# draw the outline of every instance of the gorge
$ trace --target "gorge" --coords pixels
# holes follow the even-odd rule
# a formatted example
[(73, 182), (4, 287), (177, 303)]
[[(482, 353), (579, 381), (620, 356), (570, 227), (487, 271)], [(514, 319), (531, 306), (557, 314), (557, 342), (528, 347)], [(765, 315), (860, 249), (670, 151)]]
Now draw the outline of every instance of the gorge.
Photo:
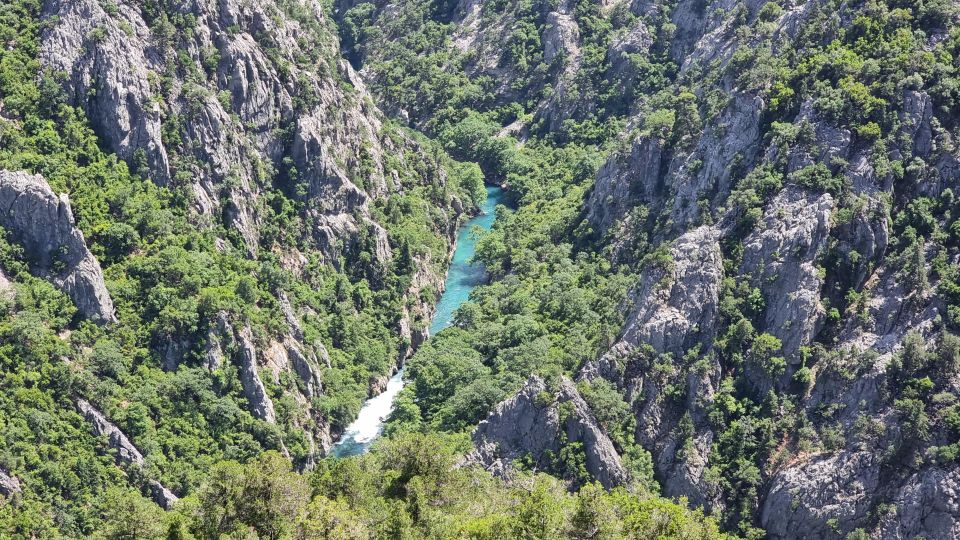
[[(454, 313), (469, 297), (470, 291), (486, 279), (486, 274), (482, 265), (473, 261), (476, 245), (476, 228), (482, 231), (489, 231), (495, 218), (495, 209), (504, 197), (502, 188), (490, 185), (486, 189), (486, 198), (481, 206), (479, 214), (460, 226), (455, 247), (445, 279), (443, 292), (435, 307), (429, 332), (433, 336), (451, 324)], [(393, 401), (403, 387), (404, 370), (402, 365), (389, 380), (385, 390), (367, 400), (356, 418), (345, 430), (343, 434), (333, 447), (330, 454), (335, 457), (346, 457), (364, 453), (382, 432), (383, 424), (393, 409)]]
[[(521, 538), (853, 540), (960, 538), (960, 1), (936, 0), (3, 0), (0, 17), (0, 538), (196, 539)], [(485, 231), (472, 238), (469, 217)]]

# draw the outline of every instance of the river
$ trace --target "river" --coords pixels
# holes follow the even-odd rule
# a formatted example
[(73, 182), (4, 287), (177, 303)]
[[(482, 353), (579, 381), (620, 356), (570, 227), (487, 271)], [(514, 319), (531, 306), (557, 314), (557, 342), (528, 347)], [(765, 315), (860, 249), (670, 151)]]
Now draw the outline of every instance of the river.
[[(464, 224), (458, 232), (456, 248), (445, 281), (445, 290), (436, 306), (430, 329), (430, 335), (434, 335), (450, 324), (455, 310), (468, 299), (473, 288), (485, 281), (486, 273), (481, 263), (471, 264), (470, 260), (475, 252), (475, 241), (469, 233), (475, 225), (489, 231), (495, 218), (494, 211), (504, 195), (501, 188), (487, 186), (487, 199), (481, 209), (481, 213)], [(331, 453), (334, 457), (347, 457), (364, 453), (381, 433), (384, 421), (392, 410), (394, 400), (404, 385), (403, 374), (405, 370), (401, 368), (388, 382), (386, 391), (366, 401), (356, 420), (347, 427), (341, 438), (332, 448)]]

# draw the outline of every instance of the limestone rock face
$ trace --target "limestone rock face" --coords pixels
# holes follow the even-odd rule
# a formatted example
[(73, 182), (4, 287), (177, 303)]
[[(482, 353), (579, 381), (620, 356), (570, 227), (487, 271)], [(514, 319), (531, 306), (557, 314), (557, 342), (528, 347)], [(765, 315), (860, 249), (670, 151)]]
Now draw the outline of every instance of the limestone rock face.
[(106, 436), (109, 446), (117, 451), (118, 460), (128, 464), (144, 465), (144, 459), (142, 455), (121, 430), (107, 420), (106, 417), (85, 400), (79, 399), (77, 403), (77, 407), (91, 425), (93, 432), (99, 436)]
[(273, 403), (258, 372), (257, 352), (253, 342), (253, 337), (249, 327), (244, 327), (238, 334), (238, 361), (241, 373), (241, 381), (243, 386), (244, 394), (248, 401), (251, 413), (258, 419), (271, 423), (277, 422)]
[(597, 173), (594, 188), (585, 204), (589, 222), (598, 235), (610, 237), (618, 257), (637, 229), (646, 225), (636, 221), (630, 210), (642, 205), (648, 209), (662, 207), (669, 214), (670, 232), (680, 234), (696, 226), (703, 212), (721, 203), (730, 191), (733, 175), (740, 164), (752, 161), (760, 152), (760, 117), (764, 104), (762, 100), (750, 95), (737, 93), (732, 96), (720, 114), (711, 120), (697, 140), (671, 152), (666, 149), (667, 144), (658, 134), (642, 131), (624, 148), (608, 157)]
[[(324, 414), (315, 407), (313, 400), (323, 395), (323, 368), (329, 366), (329, 357), (322, 343), (318, 342), (312, 345), (303, 342), (302, 329), (286, 294), (280, 294), (281, 308), (286, 314), (290, 333), (281, 340), (273, 340), (265, 346), (258, 348), (249, 325), (236, 330), (230, 316), (225, 310), (218, 313), (208, 328), (203, 363), (209, 371), (220, 369), (227, 363), (232, 363), (239, 368), (240, 380), (250, 413), (257, 419), (276, 424), (276, 410), (263, 378), (265, 374), (273, 384), (283, 387), (302, 413), (296, 420), (298, 427), (303, 429), (311, 448), (303, 465), (309, 468), (317, 457), (323, 455), (332, 444), (331, 426)], [(284, 372), (295, 376), (289, 386), (284, 386)]]
[(600, 233), (608, 231), (616, 221), (625, 217), (628, 210), (638, 202), (652, 200), (655, 196), (659, 185), (663, 156), (663, 141), (655, 137), (647, 136), (640, 136), (633, 140), (628, 150), (611, 156), (598, 171), (593, 190), (587, 203), (588, 218), (592, 226)]
[(540, 103), (536, 112), (537, 116), (547, 123), (551, 130), (558, 130), (562, 125), (563, 121), (573, 116), (583, 107), (589, 107), (588, 103), (583, 102), (576, 94), (576, 86), (573, 81), (581, 63), (582, 57), (580, 31), (573, 12), (576, 5), (570, 0), (562, 0), (554, 11), (547, 12), (542, 39), (544, 59), (547, 64), (554, 66), (557, 72), (555, 92)]
[(671, 214), (678, 230), (697, 223), (703, 211), (700, 207), (700, 201), (708, 201), (712, 208), (725, 198), (732, 188), (731, 181), (740, 164), (752, 162), (760, 151), (760, 129), (761, 115), (765, 105), (761, 98), (747, 94), (734, 92), (721, 112), (705, 126), (692, 151), (674, 153), (667, 176), (667, 182), (674, 194)]
[(835, 538), (866, 526), (871, 509), (878, 503), (888, 504), (890, 509), (880, 516), (875, 536), (879, 538), (956, 538), (960, 533), (960, 470), (957, 466), (929, 468), (911, 475), (900, 485), (891, 486), (892, 491), (886, 491), (880, 458), (872, 453), (842, 451), (835, 454), (821, 455), (787, 468), (776, 475), (761, 512), (761, 522), (773, 539), (797, 538), (800, 530), (806, 538)]
[(170, 163), (161, 138), (160, 108), (154, 100), (149, 80), (149, 70), (157, 65), (159, 60), (154, 49), (143, 46), (149, 38), (149, 28), (133, 10), (120, 9), (115, 17), (108, 16), (97, 1), (50, 0), (45, 6), (45, 13), (56, 14), (59, 20), (46, 34), (41, 52), (41, 62), (53, 70), (66, 73), (65, 90), (74, 102), (83, 104), (96, 131), (122, 159), (133, 161), (138, 151), (142, 152), (154, 179), (162, 185), (170, 180)]
[(651, 268), (642, 274), (639, 285), (629, 296), (633, 309), (628, 316), (620, 344), (614, 348), (635, 347), (642, 343), (650, 344), (657, 352), (671, 352), (678, 355), (699, 344), (709, 346), (717, 308), (720, 284), (723, 277), (722, 258), (718, 241), (721, 233), (714, 227), (700, 227), (678, 238), (670, 249), (672, 261), (666, 264), (667, 268)]
[(305, 355), (296, 341), (289, 339), (285, 341), (284, 345), (288, 357), (303, 386), (304, 395), (309, 398), (320, 397), (323, 391), (323, 386), (319, 366), (316, 357)]
[(925, 92), (919, 92), (907, 89), (904, 94), (904, 104), (901, 119), (903, 123), (902, 132), (912, 143), (911, 150), (913, 154), (925, 157), (929, 155), (932, 149), (933, 139), (931, 124), (933, 105), (929, 95)]
[(41, 176), (24, 173), (0, 170), (0, 224), (13, 242), (22, 246), (32, 271), (39, 276), (50, 280), (70, 297), (84, 316), (101, 323), (115, 321), (113, 302), (106, 288), (101, 267), (86, 245), (81, 231), (76, 227), (68, 198), (64, 195), (57, 196)]
[(8, 302), (13, 300), (16, 292), (12, 281), (0, 268), (0, 302)]
[(647, 25), (641, 21), (611, 42), (608, 49), (607, 54), (612, 63), (613, 73), (623, 76), (632, 70), (629, 57), (631, 55), (647, 54), (654, 40)]
[(764, 329), (782, 340), (784, 354), (791, 355), (802, 345), (810, 342), (821, 324), (825, 311), (820, 301), (822, 284), (814, 262), (824, 249), (830, 229), (830, 216), (834, 203), (831, 195), (810, 193), (798, 188), (788, 188), (779, 194), (768, 206), (760, 224), (744, 243), (744, 253), (740, 273), (751, 277), (754, 286), (759, 287), (767, 301), (764, 314)]
[[(800, 529), (811, 538), (835, 538), (838, 533), (842, 537), (853, 530), (855, 522), (852, 518), (864, 514), (869, 510), (870, 496), (880, 484), (880, 469), (876, 458), (867, 453), (845, 453), (837, 455), (817, 456), (802, 464), (788, 468), (775, 477), (761, 513), (761, 519), (772, 538), (793, 538)], [(830, 518), (841, 524), (844, 530), (834, 531), (827, 525)]]
[(561, 433), (569, 442), (582, 442), (588, 472), (607, 488), (627, 483), (628, 476), (612, 443), (597, 424), (587, 405), (569, 379), (563, 378), (556, 393), (549, 392), (546, 383), (538, 376), (531, 376), (521, 390), (514, 396), (498, 405), (486, 420), (480, 423), (473, 433), (475, 449), (468, 457), (468, 461), (480, 464), (498, 475), (508, 476), (512, 466), (511, 462), (530, 454), (539, 469), (554, 470), (558, 467), (549, 457), (558, 455), (561, 445)]
[(0, 495), (10, 498), (20, 494), (22, 490), (20, 482), (16, 477), (11, 476), (0, 468)]
[[(709, 363), (704, 372), (687, 368), (655, 373), (652, 362), (656, 355), (669, 354), (675, 364), (690, 350), (708, 351), (712, 345), (723, 271), (723, 262), (719, 242), (721, 231), (714, 227), (704, 226), (692, 230), (675, 240), (670, 247), (670, 261), (661, 266), (651, 265), (643, 271), (636, 289), (629, 294), (630, 309), (621, 337), (600, 359), (585, 364), (579, 376), (587, 380), (606, 379), (622, 391), (627, 402), (632, 403), (637, 420), (637, 440), (652, 452), (657, 476), (669, 496), (687, 495), (692, 503), (700, 506), (715, 507), (719, 504), (704, 477), (713, 438), (705, 407), (709, 404), (719, 382), (720, 369), (716, 362)], [(672, 403), (662, 395), (669, 384), (683, 384), (689, 389), (684, 403)], [(681, 454), (680, 424), (688, 417), (693, 426), (692, 443)]]
[(960, 468), (954, 466), (946, 468), (933, 467), (911, 476), (892, 499), (893, 510), (882, 517), (878, 528), (880, 536), (886, 538), (955, 538), (960, 537)]
[[(106, 438), (108, 446), (116, 452), (116, 458), (119, 463), (129, 466), (133, 465), (141, 468), (147, 465), (144, 457), (121, 430), (107, 419), (103, 414), (87, 401), (79, 398), (76, 403), (78, 409), (90, 426), (94, 435)], [(155, 502), (166, 509), (170, 509), (178, 501), (178, 497), (154, 479), (146, 481), (146, 486), (150, 491)]]

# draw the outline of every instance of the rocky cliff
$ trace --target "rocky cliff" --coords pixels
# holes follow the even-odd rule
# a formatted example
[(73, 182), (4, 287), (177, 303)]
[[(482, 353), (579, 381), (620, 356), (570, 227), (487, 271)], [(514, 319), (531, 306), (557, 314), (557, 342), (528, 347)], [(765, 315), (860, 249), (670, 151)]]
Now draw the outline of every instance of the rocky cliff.
[[(449, 40), (426, 50), (451, 61), (446, 69), (466, 72), (465, 102), (507, 125), (500, 135), (521, 141), (547, 133), (551, 141), (609, 142), (584, 205), (579, 241), (608, 249), (610, 262), (637, 275), (623, 310), (626, 323), (610, 347), (578, 370), (580, 380), (607, 380), (617, 387), (636, 416), (635, 440), (652, 453), (656, 477), (667, 496), (681, 496), (723, 517), (727, 526), (749, 535), (763, 527), (772, 538), (836, 538), (860, 532), (886, 538), (957, 536), (959, 517), (952, 503), (956, 432), (950, 426), (957, 395), (955, 361), (957, 244), (953, 233), (958, 175), (957, 123), (952, 63), (931, 58), (955, 58), (950, 30), (959, 16), (955, 6), (924, 7), (886, 3), (662, 2), (474, 2), (454, 4), (431, 15), (447, 24)], [(398, 21), (423, 15), (409, 2), (340, 6), (346, 20), (355, 21), (366, 8), (357, 60), (375, 92), (398, 117), (426, 127), (445, 119), (382, 87), (387, 68), (400, 69), (383, 57), (384, 43), (400, 38)], [(495, 454), (486, 434), (510, 411), (531, 400), (528, 383), (474, 433), (478, 453)], [(551, 437), (524, 437), (496, 437), (509, 455), (537, 454)], [(619, 128), (609, 140), (597, 135), (601, 125)], [(921, 512), (935, 497), (944, 502)], [(906, 66), (894, 58), (917, 60)]]
[(572, 444), (581, 446), (586, 472), (607, 488), (626, 484), (628, 476), (612, 443), (599, 427), (588, 407), (571, 381), (565, 378), (560, 381), (559, 388), (552, 392), (541, 378), (532, 376), (517, 395), (497, 406), (487, 419), (480, 423), (472, 435), (476, 450), (467, 457), (467, 461), (477, 463), (500, 476), (509, 476), (515, 460), (530, 460), (529, 466), (555, 472), (578, 484), (586, 479), (577, 477), (578, 472), (574, 467), (575, 459), (563, 454), (568, 451), (574, 452)]
[[(391, 198), (409, 197), (417, 190), (440, 188), (439, 215), (420, 225), (446, 249), (420, 252), (422, 260), (408, 290), (399, 291), (410, 306), (395, 326), (403, 343), (396, 356), (400, 362), (421, 339), (433, 299), (420, 293), (427, 283), (434, 290), (441, 279), (459, 215), (465, 208), (435, 150), (405, 131), (388, 124), (372, 102), (363, 82), (340, 56), (335, 29), (319, 3), (168, 2), (149, 8), (130, 3), (44, 2), (43, 17), (50, 22), (41, 33), (40, 61), (44, 70), (57, 74), (67, 102), (84, 110), (101, 142), (138, 173), (159, 185), (183, 193), (190, 204), (190, 222), (217, 235), (220, 250), (236, 249), (253, 259), (279, 259), (284, 270), (301, 279), (310, 279), (304, 265), (312, 256), (341, 272), (363, 277), (375, 288), (385, 287), (397, 245), (387, 232), (399, 212), (382, 213)], [(323, 393), (316, 356), (327, 346), (317, 339), (307, 343), (297, 320), (308, 307), (297, 304), (298, 297), (279, 288), (270, 292), (288, 324), (288, 332), (273, 336), (289, 354), (274, 370), (295, 372), (305, 390), (299, 400), (306, 409)], [(274, 414), (257, 375), (266, 358), (248, 337), (235, 342), (244, 345), (243, 386), (256, 417), (272, 422)], [(164, 335), (156, 337), (165, 368), (173, 370), (189, 358), (198, 336)], [(296, 225), (276, 234), (274, 221), (280, 199), (295, 213)], [(215, 330), (219, 323), (205, 320), (202, 325)], [(216, 347), (211, 345), (210, 362), (216, 363)]]
[(0, 225), (6, 233), (9, 240), (23, 248), (34, 274), (50, 280), (71, 298), (83, 315), (97, 322), (108, 323), (115, 320), (113, 303), (105, 284), (100, 264), (87, 247), (82, 233), (76, 226), (67, 195), (57, 196), (42, 177), (25, 173), (0, 170)]

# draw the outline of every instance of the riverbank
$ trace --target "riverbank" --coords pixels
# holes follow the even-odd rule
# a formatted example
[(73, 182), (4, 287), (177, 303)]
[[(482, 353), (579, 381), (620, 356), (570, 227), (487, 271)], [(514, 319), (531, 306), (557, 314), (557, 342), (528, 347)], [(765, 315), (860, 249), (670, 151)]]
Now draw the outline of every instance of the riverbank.
[[(467, 221), (459, 228), (454, 252), (444, 283), (444, 291), (435, 307), (429, 330), (430, 337), (449, 325), (457, 308), (469, 299), (470, 292), (486, 280), (486, 271), (480, 263), (473, 264), (471, 260), (476, 250), (476, 240), (470, 232), (476, 227), (489, 231), (495, 219), (495, 209), (505, 196), (505, 190), (496, 186), (487, 186), (487, 201), (482, 205), (480, 214)], [(364, 453), (382, 432), (384, 422), (392, 410), (394, 400), (404, 385), (403, 377), (404, 369), (402, 368), (388, 381), (386, 390), (366, 401), (357, 418), (344, 431), (340, 439), (331, 450), (333, 457), (347, 457)]]

